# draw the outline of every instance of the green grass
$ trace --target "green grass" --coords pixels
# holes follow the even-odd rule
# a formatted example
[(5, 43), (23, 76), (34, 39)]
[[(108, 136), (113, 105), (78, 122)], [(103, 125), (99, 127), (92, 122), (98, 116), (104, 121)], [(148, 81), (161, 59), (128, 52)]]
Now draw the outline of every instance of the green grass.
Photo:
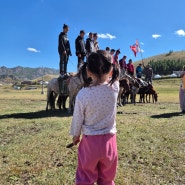
[[(69, 129), (72, 117), (65, 112), (57, 110), (45, 112), (46, 100), (46, 95), (41, 95), (41, 89), (28, 91), (24, 90), (19, 91), (13, 90), (9, 87), (1, 87), (0, 92), (0, 173), (0, 184), (5, 185), (29, 185), (70, 185), (74, 184), (75, 172), (77, 161), (77, 146), (70, 149), (66, 149), (66, 145), (72, 141), (69, 135)], [(139, 103), (135, 105), (129, 104), (117, 110), (123, 114), (117, 114), (117, 128), (118, 130), (117, 137), (119, 156), (119, 162), (117, 174), (115, 181), (117, 185), (147, 185), (170, 184), (185, 184), (185, 115), (180, 113), (178, 98), (179, 83), (179, 79), (154, 80), (154, 86), (159, 95), (159, 102), (155, 104), (151, 103), (141, 104)]]

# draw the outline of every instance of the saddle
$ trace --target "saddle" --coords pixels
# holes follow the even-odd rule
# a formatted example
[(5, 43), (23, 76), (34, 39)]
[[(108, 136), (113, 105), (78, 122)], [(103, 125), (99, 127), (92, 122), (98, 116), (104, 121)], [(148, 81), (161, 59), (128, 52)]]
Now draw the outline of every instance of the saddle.
[(69, 75), (65, 75), (64, 77), (60, 77), (62, 76), (58, 77), (59, 90), (59, 94), (62, 95), (68, 95), (69, 93), (68, 87)]

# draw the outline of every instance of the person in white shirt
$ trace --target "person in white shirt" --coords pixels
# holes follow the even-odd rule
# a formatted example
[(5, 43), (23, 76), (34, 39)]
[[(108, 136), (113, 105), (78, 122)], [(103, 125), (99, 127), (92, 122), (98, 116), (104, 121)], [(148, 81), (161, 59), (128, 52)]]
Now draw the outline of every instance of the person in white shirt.
[[(117, 98), (119, 90), (119, 83), (118, 79), (119, 75), (119, 69), (112, 62), (112, 56), (105, 51), (99, 50), (97, 52), (90, 55), (88, 59), (87, 70), (88, 76), (92, 78), (92, 84), (88, 87), (84, 88), (80, 90), (76, 98), (75, 105), (72, 122), (71, 124), (70, 133), (73, 137), (73, 144), (80, 143), (78, 149), (78, 164), (76, 174), (76, 185), (83, 184), (93, 184), (97, 181), (97, 184), (106, 184), (114, 185), (114, 180), (116, 173), (117, 163), (118, 159), (116, 139), (116, 122), (117, 102)], [(82, 133), (82, 138), (79, 137)]]

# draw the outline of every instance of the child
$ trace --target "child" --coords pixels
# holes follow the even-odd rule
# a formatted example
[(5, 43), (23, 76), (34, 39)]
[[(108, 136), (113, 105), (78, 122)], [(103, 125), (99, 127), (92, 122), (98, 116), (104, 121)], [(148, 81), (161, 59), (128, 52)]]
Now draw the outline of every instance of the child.
[[(99, 50), (98, 49), (97, 53), (93, 53), (89, 56), (88, 60), (87, 69), (88, 76), (92, 78), (92, 83), (90, 87), (84, 88), (79, 92), (76, 98), (75, 106), (71, 128), (70, 133), (73, 137), (73, 144), (80, 142), (78, 150), (78, 164), (76, 174), (76, 185), (93, 185), (96, 181), (98, 185), (114, 185), (114, 180), (116, 172), (118, 156), (117, 154), (116, 133), (116, 112), (117, 98), (119, 90), (119, 83), (117, 79), (119, 75), (119, 71), (117, 67), (112, 62), (112, 56), (105, 51)], [(82, 137), (81, 142), (80, 139), (81, 131), (82, 133)]]

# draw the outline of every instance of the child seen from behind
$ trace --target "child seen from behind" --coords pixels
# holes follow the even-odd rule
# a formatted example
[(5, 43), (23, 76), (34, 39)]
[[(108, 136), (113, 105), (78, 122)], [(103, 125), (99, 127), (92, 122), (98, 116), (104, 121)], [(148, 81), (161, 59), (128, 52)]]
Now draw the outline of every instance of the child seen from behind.
[[(114, 185), (114, 180), (116, 173), (117, 163), (118, 159), (116, 137), (116, 124), (117, 98), (119, 90), (119, 81), (117, 80), (119, 75), (119, 71), (117, 67), (112, 62), (112, 56), (105, 51), (99, 50), (95, 53), (92, 53), (88, 58), (87, 71), (88, 77), (91, 77), (92, 81), (91, 86), (81, 89), (78, 94), (75, 101), (75, 105), (72, 122), (71, 126), (70, 133), (73, 137), (73, 144), (79, 143), (78, 152), (78, 162), (76, 174), (76, 185), (93, 185), (96, 181), (98, 185)], [(82, 137), (80, 138), (81, 133)]]

